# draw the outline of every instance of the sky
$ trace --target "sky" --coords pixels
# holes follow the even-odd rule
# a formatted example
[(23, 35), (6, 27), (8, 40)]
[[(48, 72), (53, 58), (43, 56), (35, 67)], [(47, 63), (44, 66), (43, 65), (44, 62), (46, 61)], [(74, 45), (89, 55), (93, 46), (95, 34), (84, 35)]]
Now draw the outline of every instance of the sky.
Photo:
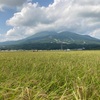
[(18, 40), (32, 35), (38, 32), (45, 31), (54, 31), (58, 32), (63, 31), (69, 31), (84, 35), (89, 35), (96, 38), (100, 39), (100, 0), (0, 0), (0, 42), (5, 41)]

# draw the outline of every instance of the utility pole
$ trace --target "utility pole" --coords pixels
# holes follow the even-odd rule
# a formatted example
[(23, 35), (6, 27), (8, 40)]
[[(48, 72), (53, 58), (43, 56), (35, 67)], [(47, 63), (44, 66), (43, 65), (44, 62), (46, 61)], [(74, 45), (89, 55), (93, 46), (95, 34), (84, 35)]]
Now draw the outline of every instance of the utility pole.
[(63, 50), (63, 43), (61, 41), (61, 50)]

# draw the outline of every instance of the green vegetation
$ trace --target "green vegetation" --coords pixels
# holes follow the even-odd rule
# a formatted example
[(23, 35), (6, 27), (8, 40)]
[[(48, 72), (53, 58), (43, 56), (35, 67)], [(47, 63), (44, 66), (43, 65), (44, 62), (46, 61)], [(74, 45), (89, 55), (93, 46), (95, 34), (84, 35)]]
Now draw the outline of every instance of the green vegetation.
[(100, 51), (72, 51), (68, 52), (64, 51), (41, 51), (37, 52), (27, 51), (19, 51), (17, 52), (0, 52), (0, 100), (100, 100)]

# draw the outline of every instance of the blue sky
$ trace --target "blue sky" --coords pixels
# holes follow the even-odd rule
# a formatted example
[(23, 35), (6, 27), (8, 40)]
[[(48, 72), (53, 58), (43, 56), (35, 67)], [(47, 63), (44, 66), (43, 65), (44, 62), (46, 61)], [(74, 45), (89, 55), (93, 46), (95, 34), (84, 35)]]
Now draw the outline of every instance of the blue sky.
[(32, 0), (33, 2), (37, 2), (42, 6), (48, 6), (48, 5), (53, 3), (55, 1), (53, 0)]
[(59, 31), (70, 31), (75, 32), (79, 34), (85, 35), (89, 35), (93, 37), (98, 38), (100, 39), (100, 0), (58, 0), (4, 0), (0, 1), (0, 41), (15, 40), (21, 39), (32, 35), (38, 32), (47, 30), (49, 31), (53, 30), (58, 32)]
[(15, 10), (13, 9), (4, 9), (4, 11), (2, 12), (0, 12), (0, 32), (1, 34), (6, 33), (6, 31), (10, 29), (11, 27), (12, 26), (7, 26), (6, 24), (6, 20), (13, 16), (13, 15), (15, 12)]

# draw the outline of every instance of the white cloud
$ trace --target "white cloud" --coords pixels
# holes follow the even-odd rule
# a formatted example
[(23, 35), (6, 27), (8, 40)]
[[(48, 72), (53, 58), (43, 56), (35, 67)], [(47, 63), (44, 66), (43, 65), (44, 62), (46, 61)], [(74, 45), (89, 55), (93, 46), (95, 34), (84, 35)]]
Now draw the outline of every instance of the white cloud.
[[(100, 39), (99, 31), (97, 31), (100, 27), (100, 0), (64, 0), (54, 0), (54, 3), (49, 5), (48, 7), (41, 7), (37, 4), (39, 3), (33, 3), (35, 4), (29, 3), (25, 4), (21, 10), (21, 11), (18, 12), (14, 14), (14, 16), (8, 20), (7, 19), (7, 24), (12, 26), (15, 27), (7, 32), (7, 36), (12, 36), (14, 37), (16, 33), (17, 40), (19, 38), (20, 38), (28, 36), (40, 31), (49, 30), (61, 31), (64, 30), (76, 32), (82, 34), (86, 34), (95, 33), (95, 34), (91, 36), (97, 37), (98, 35)], [(21, 0), (24, 1), (26, 0)]]
[(3, 5), (0, 5), (0, 11), (3, 11)]
[(99, 39), (100, 39), (100, 29), (96, 29), (98, 30), (94, 30), (92, 33), (88, 34), (93, 37), (95, 37)]
[(45, 15), (48, 13), (45, 12), (45, 8), (38, 7), (38, 3), (33, 4), (29, 3), (20, 11), (22, 12), (15, 13), (13, 17), (9, 20), (7, 22), (8, 25), (15, 26), (35, 26), (39, 24), (40, 23), (48, 24), (52, 22), (52, 20), (47, 17), (49, 16)]

